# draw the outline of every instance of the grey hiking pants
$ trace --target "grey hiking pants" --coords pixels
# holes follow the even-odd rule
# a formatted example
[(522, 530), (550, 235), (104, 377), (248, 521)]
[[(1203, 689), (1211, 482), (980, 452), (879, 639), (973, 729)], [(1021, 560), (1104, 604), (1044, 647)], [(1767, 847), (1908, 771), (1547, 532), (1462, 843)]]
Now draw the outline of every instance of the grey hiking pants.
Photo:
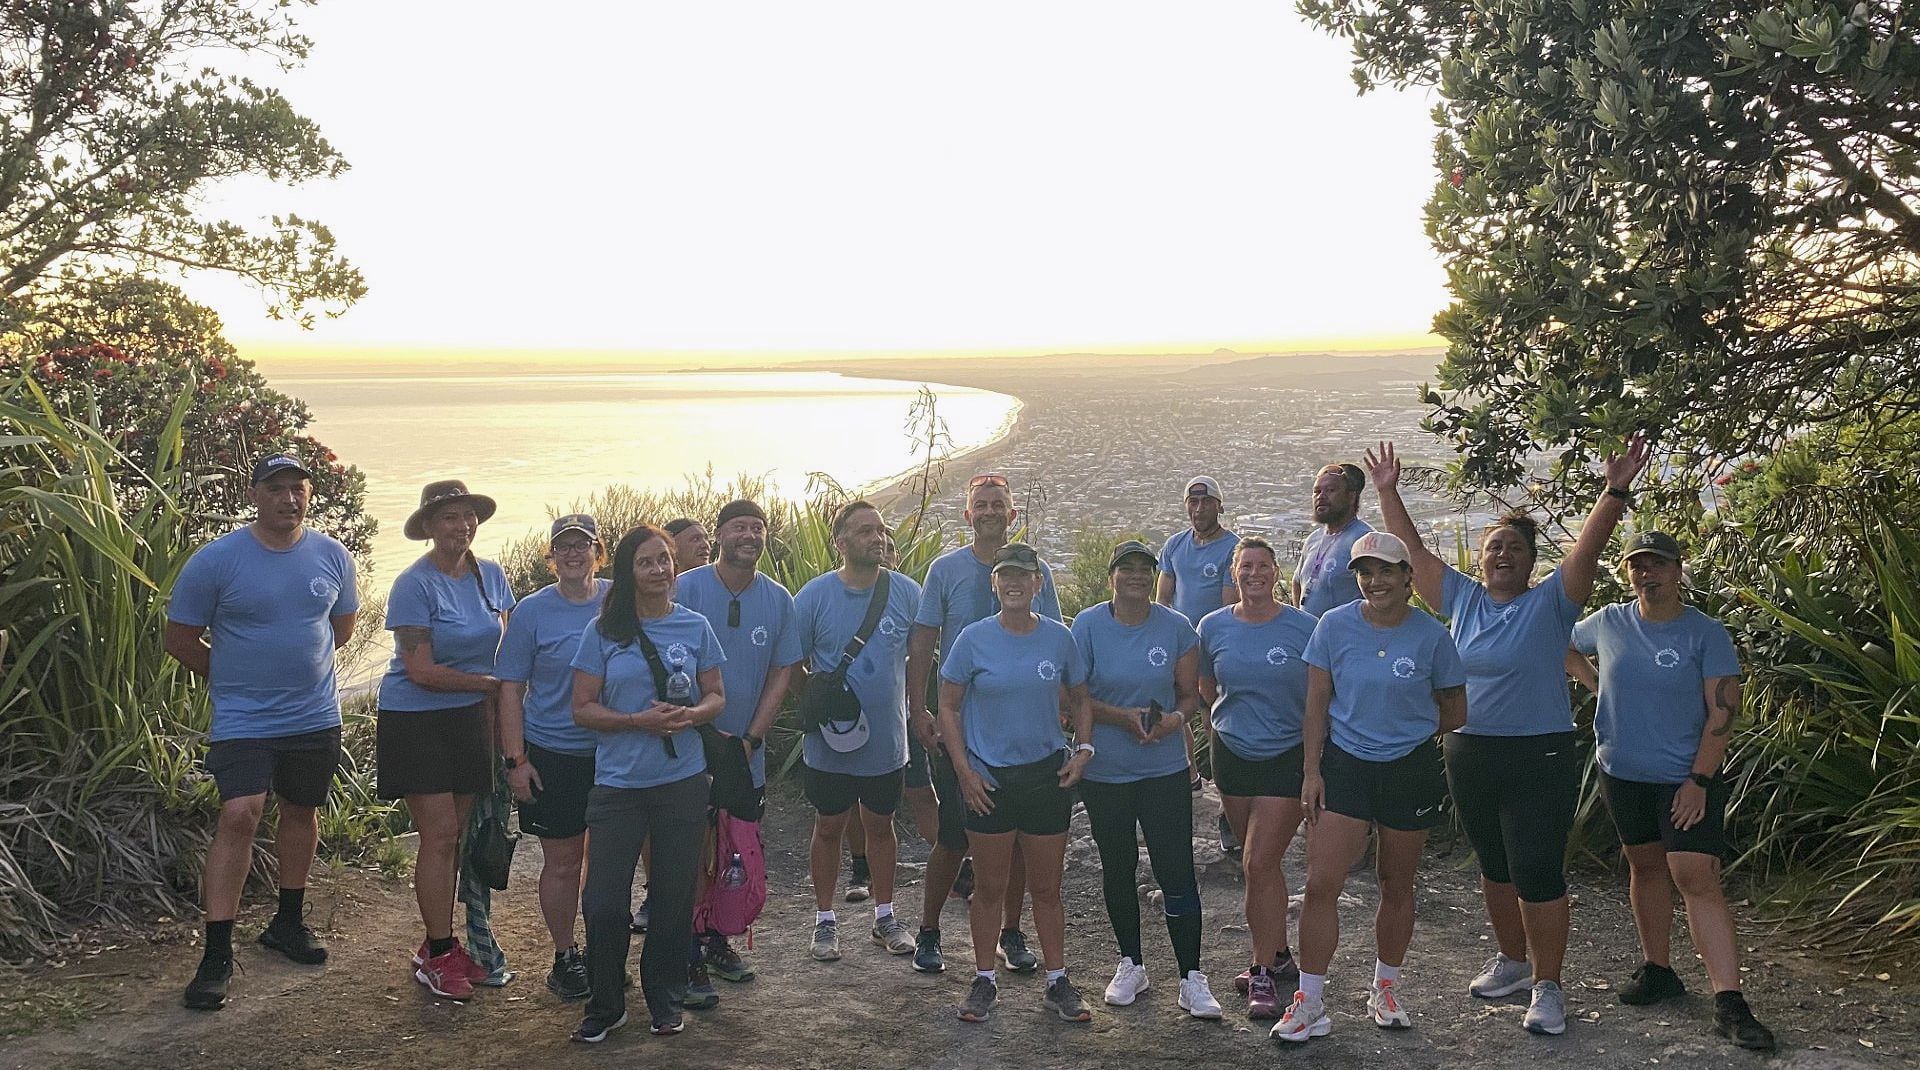
[(613, 1023), (625, 1012), (625, 971), (631, 941), (632, 885), (643, 844), (651, 837), (651, 866), (649, 874), (650, 922), (644, 939), (640, 965), (642, 992), (652, 1017), (668, 1014), (673, 994), (688, 981), (695, 891), (707, 826), (709, 777), (703, 773), (673, 783), (647, 788), (592, 787), (587, 806), (588, 873), (583, 896), (587, 964), (591, 988), (587, 1017), (598, 1023)]

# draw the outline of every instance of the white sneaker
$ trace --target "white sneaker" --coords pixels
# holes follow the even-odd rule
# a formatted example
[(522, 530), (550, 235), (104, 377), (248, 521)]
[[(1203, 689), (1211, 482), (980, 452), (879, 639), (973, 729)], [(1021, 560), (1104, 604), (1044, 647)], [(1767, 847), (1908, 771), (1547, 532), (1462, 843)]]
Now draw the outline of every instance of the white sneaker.
[(1195, 1018), (1214, 1020), (1222, 1018), (1222, 1007), (1211, 993), (1207, 975), (1198, 971), (1192, 971), (1180, 980), (1178, 1006)]
[(1511, 959), (1497, 952), (1487, 962), (1482, 972), (1470, 982), (1469, 991), (1472, 996), (1485, 999), (1502, 998), (1529, 987), (1532, 983), (1532, 973), (1529, 961)]
[(1381, 1028), (1410, 1028), (1412, 1024), (1410, 1017), (1399, 999), (1400, 987), (1397, 981), (1377, 980), (1370, 985), (1368, 1001), (1368, 1012), (1374, 1023)]
[(1566, 1028), (1564, 995), (1559, 984), (1553, 981), (1539, 981), (1532, 986), (1529, 1008), (1523, 1020), (1523, 1026), (1529, 1032), (1545, 1035), (1559, 1035), (1564, 1033)]
[(1144, 966), (1133, 962), (1130, 958), (1124, 957), (1119, 962), (1112, 980), (1105, 989), (1104, 999), (1107, 1004), (1117, 1006), (1127, 1006), (1132, 1004), (1140, 994), (1149, 989), (1149, 979)]
[(1302, 992), (1296, 992), (1291, 1004), (1270, 1032), (1269, 1038), (1289, 1042), (1305, 1042), (1311, 1038), (1325, 1036), (1331, 1031), (1331, 1022), (1326, 1012), (1323, 1000), (1308, 997)]

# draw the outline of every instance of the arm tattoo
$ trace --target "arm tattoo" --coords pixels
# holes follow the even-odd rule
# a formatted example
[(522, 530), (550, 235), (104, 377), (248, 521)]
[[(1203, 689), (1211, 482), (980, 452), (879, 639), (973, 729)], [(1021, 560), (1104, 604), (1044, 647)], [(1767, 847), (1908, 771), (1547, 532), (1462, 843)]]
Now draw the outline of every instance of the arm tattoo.
[(396, 645), (403, 654), (408, 653), (431, 640), (431, 630), (425, 627), (409, 626), (394, 629)]
[(1720, 722), (1710, 729), (1710, 734), (1717, 737), (1730, 735), (1738, 703), (1738, 681), (1732, 677), (1724, 677), (1715, 684), (1713, 703), (1720, 716)]

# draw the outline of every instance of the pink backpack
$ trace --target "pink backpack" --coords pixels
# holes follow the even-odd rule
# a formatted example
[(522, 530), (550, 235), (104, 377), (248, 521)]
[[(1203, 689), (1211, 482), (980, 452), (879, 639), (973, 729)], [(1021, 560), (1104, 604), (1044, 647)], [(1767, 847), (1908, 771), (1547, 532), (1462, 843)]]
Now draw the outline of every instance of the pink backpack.
[(767, 896), (765, 859), (758, 824), (739, 819), (727, 810), (719, 809), (715, 812), (716, 846), (703, 900), (697, 905), (694, 919), (696, 932), (714, 931), (729, 937), (749, 934), (748, 947), (752, 947), (750, 930), (763, 909)]

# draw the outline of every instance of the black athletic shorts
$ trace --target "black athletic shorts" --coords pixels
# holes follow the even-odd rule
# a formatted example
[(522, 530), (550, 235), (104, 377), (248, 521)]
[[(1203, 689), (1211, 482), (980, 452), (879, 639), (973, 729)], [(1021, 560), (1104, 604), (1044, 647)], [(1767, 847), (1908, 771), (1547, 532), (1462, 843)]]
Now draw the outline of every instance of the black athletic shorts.
[[(970, 833), (991, 834), (1017, 832), (1038, 836), (1066, 834), (1070, 825), (1075, 792), (1058, 786), (1057, 777), (1066, 752), (1062, 751), (1042, 761), (1008, 769), (993, 769), (994, 779), (1000, 786), (989, 791), (993, 809), (984, 815), (966, 811), (965, 826)], [(1017, 781), (1021, 786), (1012, 786)]]
[(1448, 798), (1440, 748), (1434, 740), (1426, 740), (1408, 754), (1390, 761), (1370, 761), (1350, 755), (1329, 741), (1323, 752), (1321, 771), (1325, 787), (1325, 807), (1329, 811), (1399, 831), (1424, 831), (1445, 821), (1445, 804)]
[(528, 741), (526, 745), (526, 758), (539, 778), (540, 784), (531, 800), (517, 803), (521, 830), (540, 838), (569, 839), (585, 832), (587, 800), (593, 786), (596, 765), (594, 753), (574, 754), (550, 750)]
[(816, 770), (802, 763), (802, 783), (803, 793), (808, 802), (823, 816), (834, 816), (848, 812), (857, 803), (876, 815), (891, 815), (897, 810), (903, 791), (905, 768), (875, 776), (860, 776)]
[(1271, 758), (1255, 760), (1244, 758), (1234, 753), (1225, 741), (1215, 736), (1216, 743), (1211, 749), (1215, 784), (1222, 795), (1240, 797), (1274, 797), (1296, 799), (1300, 798), (1303, 775), (1303, 745), (1299, 744)]
[(482, 794), (493, 790), (495, 755), (481, 703), (464, 707), (427, 711), (379, 711), (377, 725), (377, 795), (389, 801), (416, 794)]
[(1637, 846), (1658, 841), (1670, 852), (1694, 852), (1721, 857), (1726, 853), (1725, 812), (1730, 790), (1723, 776), (1715, 776), (1706, 791), (1706, 806), (1701, 820), (1687, 830), (1676, 829), (1672, 824), (1671, 807), (1680, 785), (1657, 784), (1617, 779), (1601, 771), (1602, 793), (1623, 846)]
[(940, 845), (953, 850), (964, 851), (968, 849), (966, 817), (967, 811), (951, 761), (943, 748), (930, 756), (918, 742), (910, 738), (909, 761), (904, 773), (905, 789), (930, 789), (935, 793), (938, 815), (937, 841)]
[(215, 781), (222, 802), (272, 792), (288, 803), (315, 808), (324, 804), (341, 759), (342, 729), (338, 727), (281, 737), (220, 740), (209, 745), (204, 765)]

